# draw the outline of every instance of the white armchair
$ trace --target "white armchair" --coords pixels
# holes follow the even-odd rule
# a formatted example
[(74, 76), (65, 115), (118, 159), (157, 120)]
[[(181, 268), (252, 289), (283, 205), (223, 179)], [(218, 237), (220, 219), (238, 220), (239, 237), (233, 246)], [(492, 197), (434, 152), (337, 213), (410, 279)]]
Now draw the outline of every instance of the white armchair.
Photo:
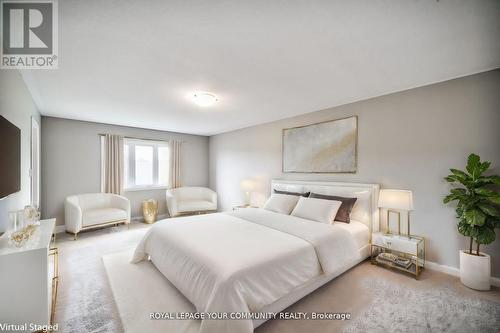
[(171, 217), (174, 217), (182, 214), (209, 211), (217, 211), (217, 193), (208, 188), (202, 187), (181, 187), (179, 188), (171, 189), (166, 191), (166, 200), (169, 213)]
[(128, 225), (130, 223), (131, 215), (130, 203), (128, 199), (119, 195), (107, 193), (91, 193), (87, 194), (76, 195), (67, 197), (65, 203), (65, 221), (66, 231), (74, 234), (74, 239), (76, 239), (78, 233), (83, 230), (109, 225), (124, 223)]

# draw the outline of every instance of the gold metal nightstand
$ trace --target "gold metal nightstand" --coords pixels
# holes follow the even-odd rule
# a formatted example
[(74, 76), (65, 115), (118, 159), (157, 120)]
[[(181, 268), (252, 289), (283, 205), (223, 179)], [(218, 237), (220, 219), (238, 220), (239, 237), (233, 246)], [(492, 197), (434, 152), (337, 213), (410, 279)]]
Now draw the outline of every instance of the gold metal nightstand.
[[(370, 255), (371, 263), (374, 264), (396, 269), (414, 275), (415, 279), (417, 279), (425, 265), (425, 241), (424, 237), (412, 235), (410, 237), (391, 234), (377, 233), (372, 234), (371, 252)], [(378, 257), (380, 253), (389, 253), (395, 255), (400, 258), (407, 259), (411, 262), (408, 267), (391, 262)]]

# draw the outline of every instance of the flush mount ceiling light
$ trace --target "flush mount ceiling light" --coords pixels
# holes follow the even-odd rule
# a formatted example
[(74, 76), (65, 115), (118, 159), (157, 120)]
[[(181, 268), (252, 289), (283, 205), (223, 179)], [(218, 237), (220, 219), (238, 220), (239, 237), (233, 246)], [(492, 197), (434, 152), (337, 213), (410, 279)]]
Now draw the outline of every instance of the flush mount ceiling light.
[(194, 103), (201, 107), (208, 107), (213, 105), (220, 100), (213, 94), (206, 92), (196, 92), (192, 95)]

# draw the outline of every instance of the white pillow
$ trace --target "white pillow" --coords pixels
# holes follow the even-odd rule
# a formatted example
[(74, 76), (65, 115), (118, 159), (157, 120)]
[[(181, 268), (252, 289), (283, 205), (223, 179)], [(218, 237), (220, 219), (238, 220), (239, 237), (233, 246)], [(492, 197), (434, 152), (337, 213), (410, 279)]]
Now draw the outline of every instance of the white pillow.
[(312, 198), (301, 197), (290, 215), (306, 219), (328, 224), (333, 223), (338, 210), (342, 203), (341, 201), (329, 200), (324, 199)]
[(276, 194), (276, 193), (271, 195), (271, 196), (266, 202), (263, 208), (267, 210), (283, 214), (289, 215), (295, 206), (297, 202), (299, 197), (294, 195)]

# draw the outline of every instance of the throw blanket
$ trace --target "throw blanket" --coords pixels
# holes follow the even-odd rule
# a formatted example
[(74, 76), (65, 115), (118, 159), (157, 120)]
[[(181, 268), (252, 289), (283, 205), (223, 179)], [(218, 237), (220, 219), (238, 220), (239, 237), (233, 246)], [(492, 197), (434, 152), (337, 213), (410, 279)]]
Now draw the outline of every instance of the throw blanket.
[[(354, 240), (349, 232), (337, 226), (320, 223), (258, 209), (247, 208), (232, 212), (185, 217), (166, 220), (157, 223), (146, 234), (136, 249), (132, 261), (138, 262), (149, 258), (162, 274), (194, 304), (198, 312), (209, 313), (240, 313), (257, 312), (263, 307), (272, 303), (321, 274), (336, 272), (346, 265), (358, 259), (359, 253)], [(202, 321), (200, 333), (248, 333), (253, 332), (252, 320), (213, 320), (207, 319)]]

